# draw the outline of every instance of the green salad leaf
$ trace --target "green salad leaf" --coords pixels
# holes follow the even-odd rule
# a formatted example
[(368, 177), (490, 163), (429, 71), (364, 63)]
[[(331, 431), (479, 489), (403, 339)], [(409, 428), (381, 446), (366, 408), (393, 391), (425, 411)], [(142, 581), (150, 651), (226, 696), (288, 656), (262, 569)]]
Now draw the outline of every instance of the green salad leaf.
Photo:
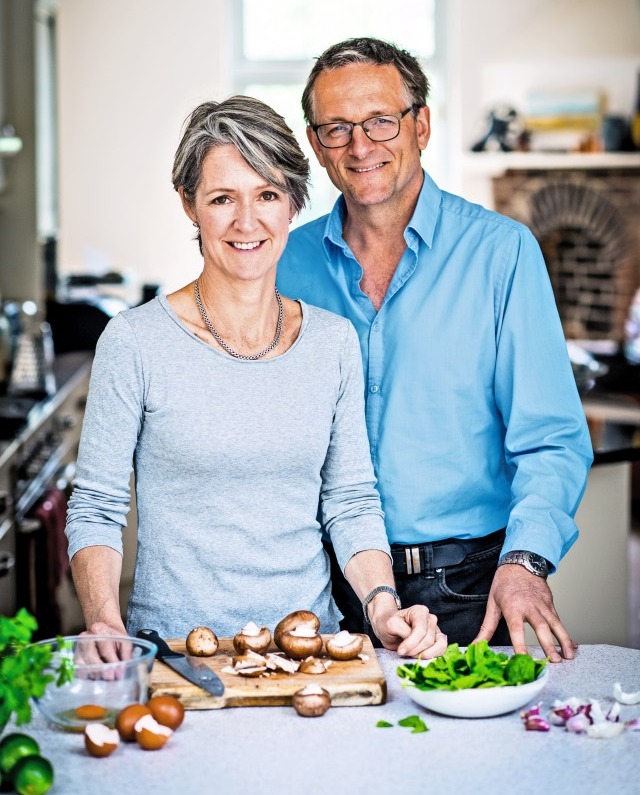
[(381, 728), (388, 728), (393, 727), (393, 724), (384, 720), (380, 720), (376, 723), (376, 727)]
[(444, 654), (427, 664), (420, 662), (402, 664), (396, 669), (399, 677), (406, 680), (406, 685), (411, 685), (421, 690), (430, 690), (439, 689), (453, 691), (474, 688), (483, 688), (519, 685), (535, 681), (547, 663), (547, 659), (537, 660), (527, 654), (515, 654), (511, 656), (493, 651), (485, 639), (474, 644), (470, 644), (463, 653), (457, 643), (450, 644)]
[(429, 731), (429, 729), (422, 719), (416, 715), (412, 715), (398, 721), (398, 725), (402, 727), (407, 727), (412, 729), (411, 733), (420, 733)]

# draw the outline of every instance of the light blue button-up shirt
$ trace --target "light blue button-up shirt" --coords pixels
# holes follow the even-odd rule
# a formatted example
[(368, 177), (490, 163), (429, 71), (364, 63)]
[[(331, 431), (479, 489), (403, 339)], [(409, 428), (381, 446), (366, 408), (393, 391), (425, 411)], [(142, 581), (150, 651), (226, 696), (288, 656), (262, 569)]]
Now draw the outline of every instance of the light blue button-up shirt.
[(339, 198), (331, 213), (293, 231), (278, 267), (278, 285), (284, 294), (321, 306), (349, 318), (358, 332), (364, 367), (367, 430), (390, 542), (406, 544), (483, 536), (507, 526), (504, 550), (524, 549), (543, 555), (554, 567), (578, 537), (574, 518), (594, 455), (546, 268), (538, 243), (525, 226), (439, 189), (426, 173), (414, 214), (405, 231), (406, 247), (378, 312), (360, 286), (363, 270), (342, 237), (343, 199)]

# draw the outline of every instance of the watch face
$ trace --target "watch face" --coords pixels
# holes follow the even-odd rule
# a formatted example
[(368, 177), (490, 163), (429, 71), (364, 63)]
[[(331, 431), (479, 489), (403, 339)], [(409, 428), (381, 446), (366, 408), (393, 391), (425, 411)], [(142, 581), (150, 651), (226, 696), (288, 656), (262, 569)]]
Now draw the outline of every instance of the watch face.
[(547, 563), (545, 559), (537, 555), (528, 552), (527, 556), (527, 563), (528, 565), (534, 573), (540, 576), (546, 576), (548, 572), (548, 568)]

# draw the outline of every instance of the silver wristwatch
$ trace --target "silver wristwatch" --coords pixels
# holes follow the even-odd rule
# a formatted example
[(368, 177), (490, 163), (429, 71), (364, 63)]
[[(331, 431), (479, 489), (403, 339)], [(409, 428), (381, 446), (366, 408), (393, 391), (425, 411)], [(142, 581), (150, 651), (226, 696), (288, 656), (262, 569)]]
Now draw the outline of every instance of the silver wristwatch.
[(520, 550), (514, 550), (504, 554), (499, 560), (498, 566), (505, 564), (518, 564), (523, 566), (530, 572), (535, 575), (547, 579), (549, 567), (548, 561), (544, 557), (528, 551)]

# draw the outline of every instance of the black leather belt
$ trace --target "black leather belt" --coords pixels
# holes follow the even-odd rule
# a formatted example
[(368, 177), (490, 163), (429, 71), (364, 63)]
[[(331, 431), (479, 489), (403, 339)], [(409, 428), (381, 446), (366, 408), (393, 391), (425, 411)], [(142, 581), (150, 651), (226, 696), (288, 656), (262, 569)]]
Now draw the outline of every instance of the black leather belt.
[(454, 539), (415, 545), (411, 546), (398, 544), (391, 544), (391, 553), (393, 560), (393, 571), (397, 573), (410, 574), (419, 574), (435, 569), (459, 564), (470, 554), (490, 548), (502, 542), (506, 532), (502, 529), (486, 536), (472, 539)]

